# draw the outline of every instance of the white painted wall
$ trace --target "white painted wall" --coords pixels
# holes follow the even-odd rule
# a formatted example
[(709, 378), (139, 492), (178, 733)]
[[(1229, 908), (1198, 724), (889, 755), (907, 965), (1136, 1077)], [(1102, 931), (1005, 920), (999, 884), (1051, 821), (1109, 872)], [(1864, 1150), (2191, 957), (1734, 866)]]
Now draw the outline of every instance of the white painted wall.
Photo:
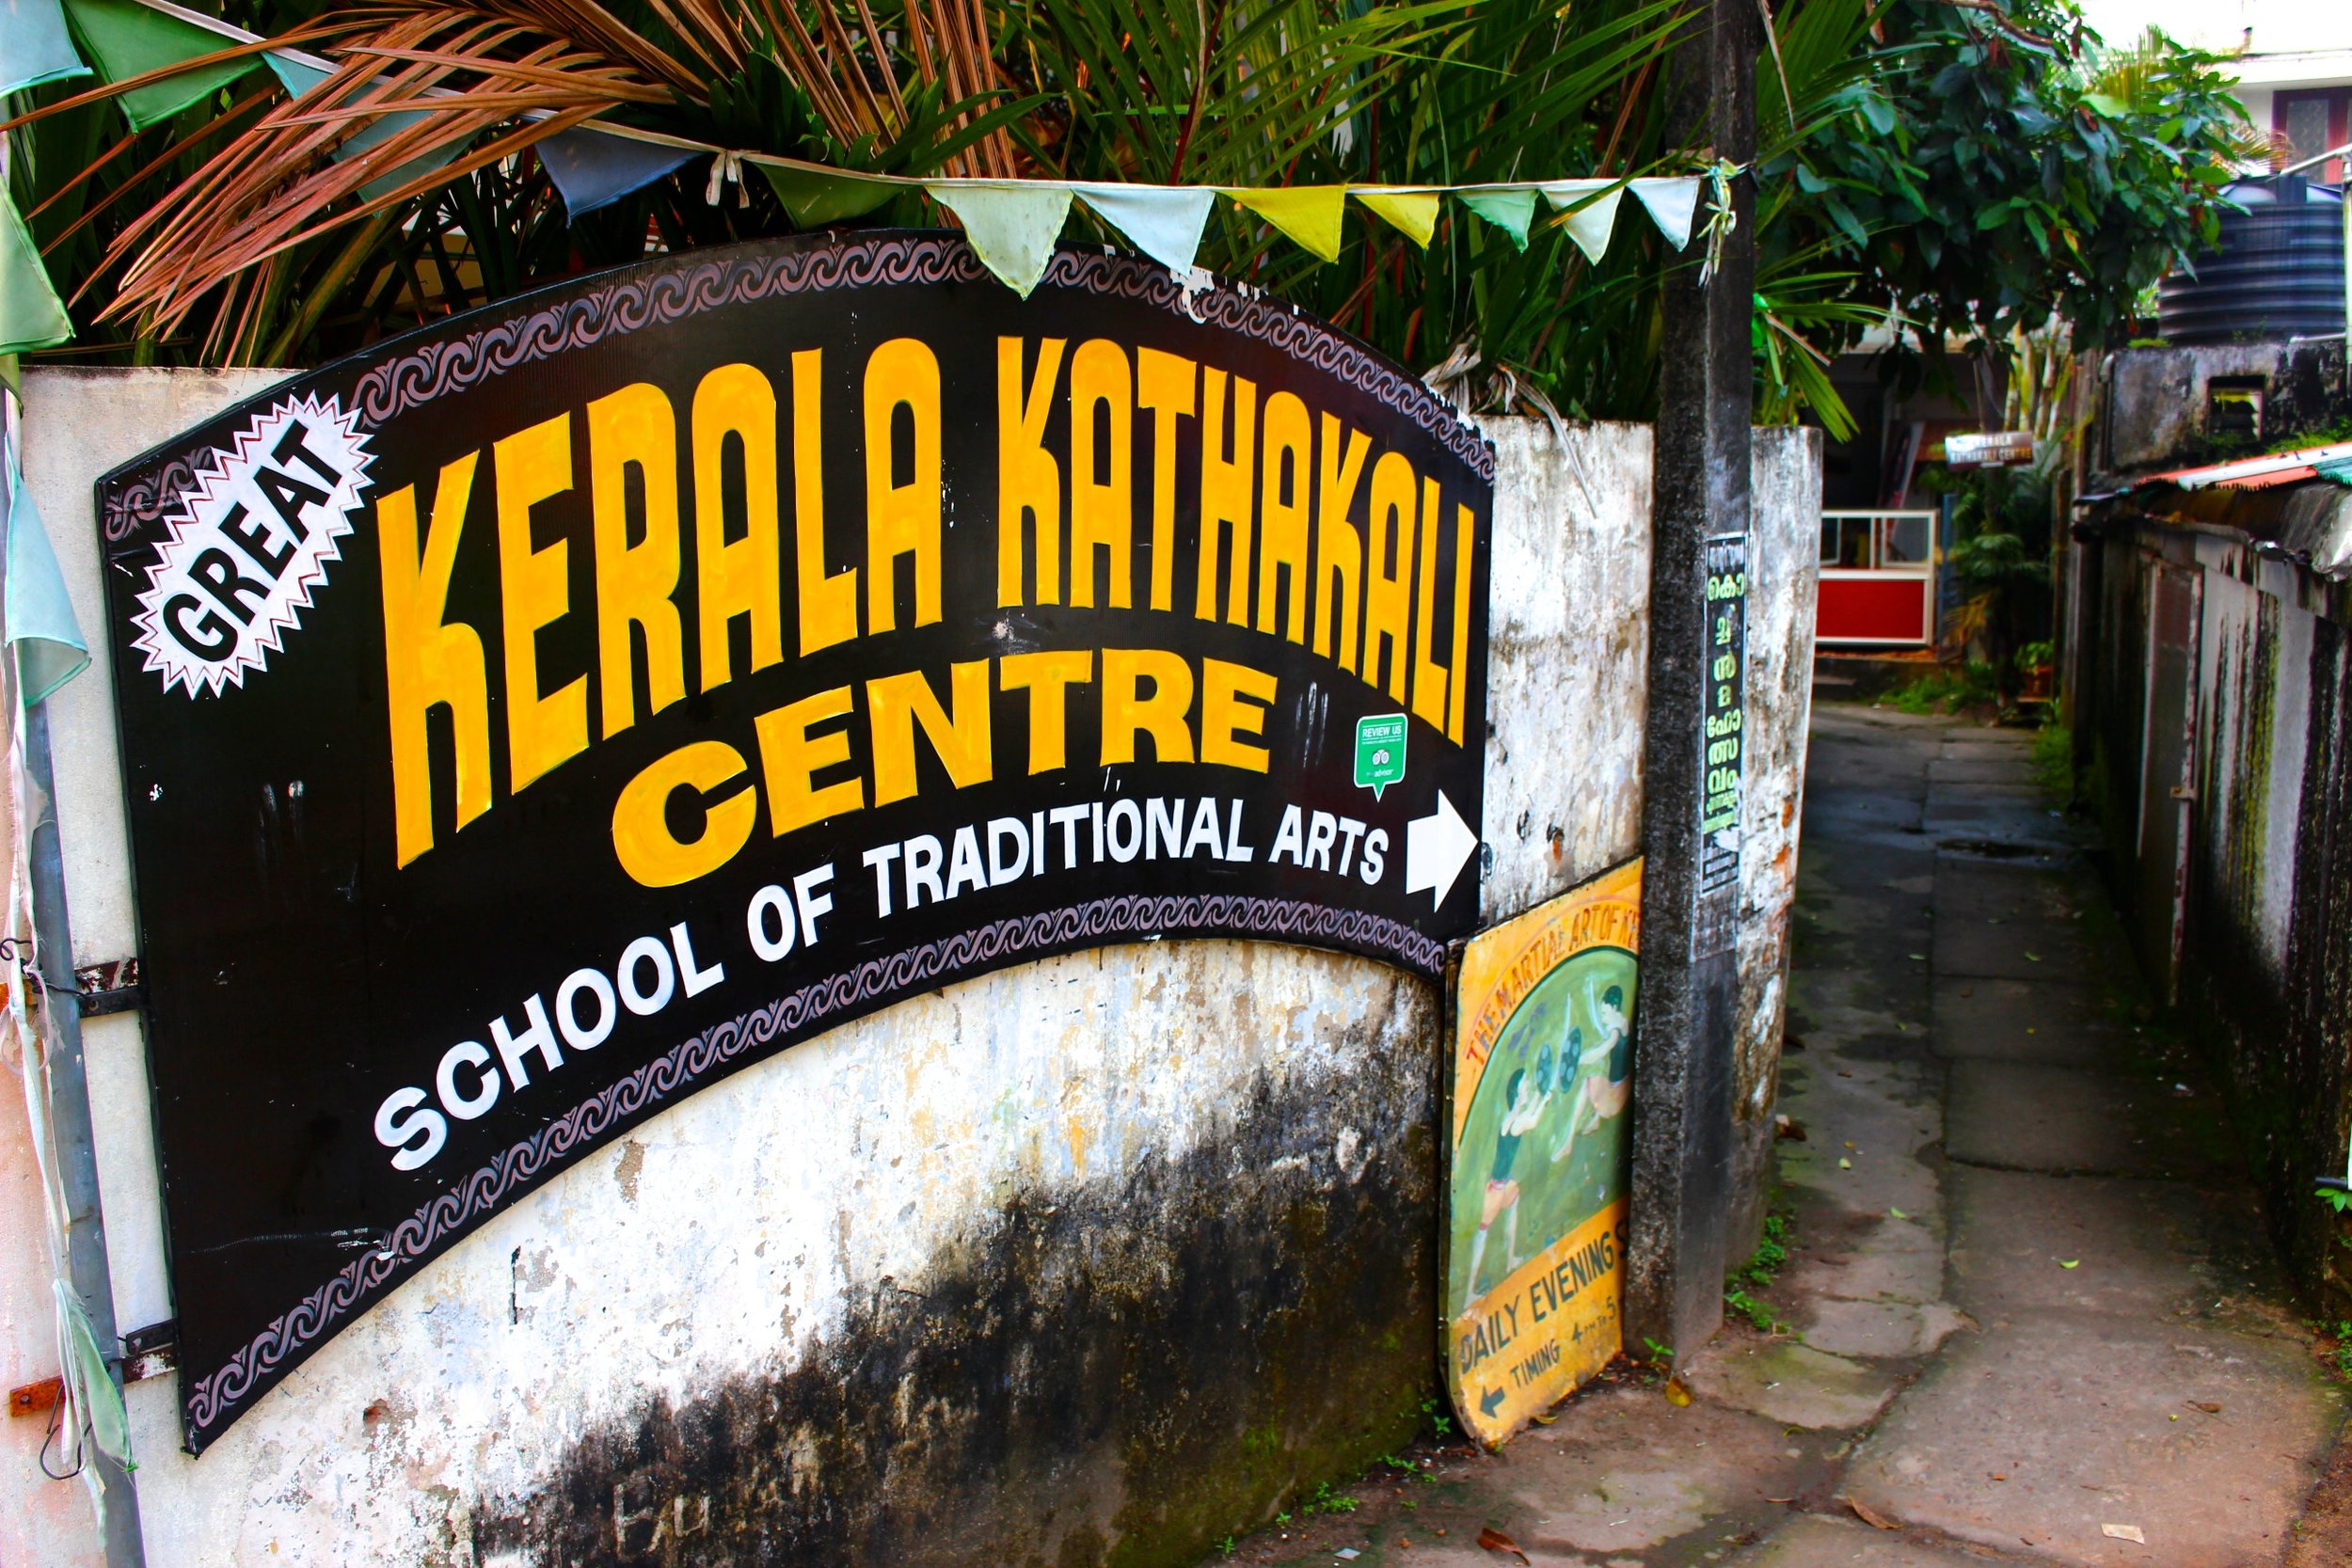
[[(1050, 1196), (1131, 1169), (1140, 1159), (1216, 1148), (1252, 1085), (1308, 1099), (1340, 1092), (1366, 1049), (1435, 1056), (1440, 1012), (1431, 988), (1364, 960), (1267, 945), (1206, 941), (1107, 949), (1022, 967), (912, 1000), (723, 1080), (580, 1164), (456, 1245), (331, 1341), (195, 1462), (179, 1452), (174, 1377), (130, 1388), (149, 1560), (159, 1568), (257, 1562), (469, 1564), (472, 1509), (530, 1493), (574, 1438), (649, 1397), (803, 1364), (853, 1302), (964, 1245), (1011, 1193)], [(1636, 851), (1646, 621), (1649, 433), (1636, 426), (1578, 428), (1564, 457), (1543, 426), (1510, 420), (1493, 427), (1503, 460), (1496, 516), (1486, 913), (1499, 920)], [(40, 371), (26, 377), (26, 472), (93, 640), (103, 626), (89, 483), (97, 473), (269, 383), (265, 374)], [(109, 688), (103, 663), (52, 702), (78, 960), (123, 957), (133, 935)], [(130, 1016), (92, 1022), (87, 1033), (119, 1316), (125, 1330), (168, 1315), (140, 1025)], [(30, 1294), (39, 1259), (13, 1194), (25, 1172), (20, 1130), (1, 1109), (0, 1334), (9, 1386), (48, 1375), (46, 1303)], [(14, 1429), (0, 1482), (0, 1562), (81, 1564), (96, 1557), (78, 1491), (40, 1481)], [(1759, 485), (1758, 525), (1806, 562), (1815, 526), (1802, 483)], [(1756, 812), (1775, 815), (1792, 800), (1803, 746), (1783, 738), (1750, 782)], [(1342, 1127), (1316, 1165), (1329, 1184), (1359, 1180), (1368, 1148)], [(1809, 615), (1809, 576), (1800, 568), (1772, 591), (1796, 596), (1766, 616)]]

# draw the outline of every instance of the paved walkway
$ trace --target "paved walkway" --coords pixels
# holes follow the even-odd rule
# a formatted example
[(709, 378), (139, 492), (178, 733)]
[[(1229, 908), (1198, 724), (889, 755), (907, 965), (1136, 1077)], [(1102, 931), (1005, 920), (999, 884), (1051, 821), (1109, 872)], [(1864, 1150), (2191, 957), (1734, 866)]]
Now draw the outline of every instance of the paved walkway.
[(2232, 1164), (2216, 1099), (2188, 1063), (2136, 1026), (2133, 969), (2069, 825), (2053, 816), (2030, 780), (2026, 736), (1869, 708), (1817, 706), (1805, 815), (1791, 1038), (1779, 1106), (1805, 1133), (1778, 1147), (1793, 1256), (1760, 1300), (1797, 1332), (1775, 1337), (1736, 1327), (1693, 1359), (1688, 1406), (1638, 1374), (1601, 1383), (1494, 1458), (1449, 1449), (1418, 1479), (1375, 1470), (1351, 1513), (1290, 1520), (1241, 1544), (1232, 1560), (1418, 1565), (1497, 1568), (1518, 1557), (1476, 1544), (1482, 1528), (1503, 1531), (1535, 1565), (1761, 1568), (1972, 1568), (1989, 1561), (2090, 1568), (2268, 1568), (2279, 1563), (2344, 1413), (2273, 1265), (2253, 1195)]

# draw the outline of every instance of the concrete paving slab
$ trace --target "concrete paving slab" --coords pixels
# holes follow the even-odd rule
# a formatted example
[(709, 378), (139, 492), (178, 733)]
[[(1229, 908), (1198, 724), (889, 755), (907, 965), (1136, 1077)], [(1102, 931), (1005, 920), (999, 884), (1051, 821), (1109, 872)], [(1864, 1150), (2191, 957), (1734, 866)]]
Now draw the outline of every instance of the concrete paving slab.
[(2161, 1322), (2206, 1300), (2224, 1286), (2210, 1265), (2208, 1198), (2192, 1183), (2088, 1176), (2053, 1176), (1958, 1166), (1951, 1171), (1952, 1216), (1951, 1289), (1954, 1299), (1988, 1326), (2035, 1312), (2106, 1312)]
[(2060, 869), (1944, 853), (1937, 858), (1934, 901), (1939, 918), (1966, 920), (1992, 917), (2048, 919), (2074, 919), (2082, 913), (2086, 900), (2097, 892)]
[[(1878, 1245), (1836, 1247), (1806, 1243), (1781, 1276), (1780, 1299), (1799, 1300), (1811, 1296), (1860, 1301), (1890, 1301), (1920, 1305), (1944, 1299), (1947, 1260), (1940, 1234), (1913, 1220), (1885, 1218), (1875, 1223)], [(1916, 1242), (1915, 1246), (1899, 1246), (1904, 1241)]]
[(2204, 1151), (2169, 1135), (2153, 1085), (2114, 1073), (1994, 1060), (1961, 1060), (1952, 1064), (1944, 1148), (1951, 1160), (1987, 1166), (2057, 1174), (2182, 1175), (2204, 1172), (2212, 1164)]
[(1979, 794), (1985, 786), (2003, 786), (2033, 792), (2038, 799), (2047, 799), (2029, 776), (2027, 759), (2004, 748), (1973, 746), (1946, 752), (1929, 764), (1928, 776), (1932, 788), (1953, 788), (1955, 793)]
[(1983, 1059), (2066, 1067), (2094, 1067), (2116, 1059), (2127, 1048), (2128, 1031), (2111, 1016), (2093, 988), (2075, 975), (2055, 975), (2045, 978), (1954, 977), (1936, 985), (1931, 1018), (1931, 1038), (1935, 1053), (1947, 1059)]
[[(2035, 1313), (2003, 1330), (1959, 1336), (1855, 1455), (1845, 1491), (1885, 1518), (1995, 1548), (2092, 1568), (2237, 1568), (2275, 1560), (2341, 1417), (2341, 1395), (2326, 1386), (2301, 1344), (2178, 1324), (2144, 1323), (2108, 1314)], [(2133, 1526), (2145, 1535), (2145, 1545), (2104, 1535), (2104, 1524)]]
[(1908, 1359), (1932, 1354), (1947, 1338), (1971, 1322), (1960, 1309), (1942, 1300), (1922, 1305), (1898, 1301), (1857, 1301), (1823, 1297), (1809, 1301), (1800, 1311), (1796, 1325), (1806, 1346), (1849, 1358)]
[(1817, 1514), (1799, 1514), (1761, 1542), (1727, 1560), (1724, 1568), (1985, 1568), (1988, 1558), (1969, 1552), (1916, 1544), (1899, 1532), (1883, 1531), (1860, 1523)]
[(1999, 978), (2037, 980), (2048, 977), (2074, 979), (2089, 988), (2092, 979), (2092, 949), (2078, 922), (1993, 918), (1981, 920), (1947, 919), (1937, 921), (1931, 948), (1936, 977)]
[(1899, 1379), (1888, 1370), (1786, 1339), (1747, 1339), (1717, 1340), (1688, 1364), (1683, 1377), (1697, 1399), (1732, 1406), (1788, 1425), (1812, 1429), (1854, 1430), (1869, 1424), (1895, 1392)]

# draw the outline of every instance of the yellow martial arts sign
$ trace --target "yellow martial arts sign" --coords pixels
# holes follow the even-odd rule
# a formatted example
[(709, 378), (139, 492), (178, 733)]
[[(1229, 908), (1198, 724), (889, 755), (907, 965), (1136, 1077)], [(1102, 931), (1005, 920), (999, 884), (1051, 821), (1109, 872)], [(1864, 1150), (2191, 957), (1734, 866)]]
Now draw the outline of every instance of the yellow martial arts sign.
[(1640, 904), (1641, 863), (1635, 860), (1468, 942), (1454, 990), (1449, 1095), (1450, 1200), (1444, 1240), (1442, 1340), (1452, 1398), (1467, 1431), (1492, 1448), (1604, 1366), (1621, 1349), (1621, 1302)]

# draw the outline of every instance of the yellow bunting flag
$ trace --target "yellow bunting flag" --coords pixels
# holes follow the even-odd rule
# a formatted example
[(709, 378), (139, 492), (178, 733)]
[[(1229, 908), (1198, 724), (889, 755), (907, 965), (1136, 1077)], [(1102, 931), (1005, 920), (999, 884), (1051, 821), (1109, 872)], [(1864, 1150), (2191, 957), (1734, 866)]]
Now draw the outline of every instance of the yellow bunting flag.
[(1352, 192), (1358, 201), (1408, 237), (1420, 247), (1426, 248), (1432, 238), (1439, 212), (1439, 195), (1436, 190), (1397, 192), (1357, 189)]
[(1242, 207), (1258, 214), (1305, 249), (1326, 262), (1336, 261), (1340, 248), (1346, 191), (1344, 185), (1287, 188), (1223, 188), (1225, 194)]

